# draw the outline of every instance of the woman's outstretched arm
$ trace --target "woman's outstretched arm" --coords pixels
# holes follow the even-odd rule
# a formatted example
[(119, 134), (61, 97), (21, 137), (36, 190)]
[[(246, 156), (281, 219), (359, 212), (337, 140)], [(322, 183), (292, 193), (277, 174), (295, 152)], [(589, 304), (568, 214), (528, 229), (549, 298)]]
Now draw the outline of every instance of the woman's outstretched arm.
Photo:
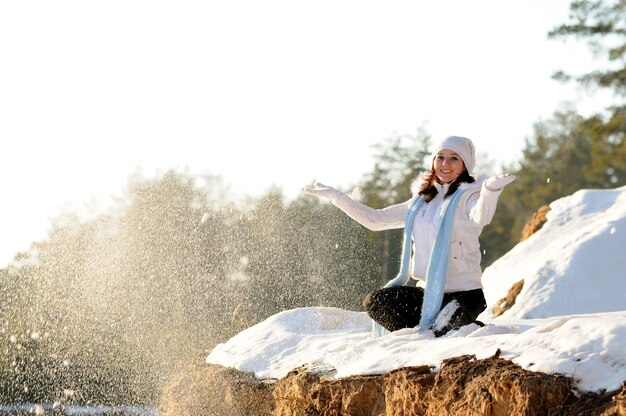
[(316, 183), (313, 187), (302, 188), (302, 192), (306, 194), (328, 199), (336, 206), (353, 219), (372, 231), (377, 231), (404, 227), (406, 214), (408, 207), (408, 201), (404, 203), (394, 205), (381, 209), (374, 209), (354, 200), (344, 193), (332, 187), (324, 185), (320, 183)]
[(507, 174), (491, 177), (483, 182), (479, 193), (469, 198), (467, 205), (468, 215), (473, 222), (480, 226), (484, 226), (490, 223), (495, 213), (497, 205), (498, 199), (504, 187), (516, 179), (515, 175)]

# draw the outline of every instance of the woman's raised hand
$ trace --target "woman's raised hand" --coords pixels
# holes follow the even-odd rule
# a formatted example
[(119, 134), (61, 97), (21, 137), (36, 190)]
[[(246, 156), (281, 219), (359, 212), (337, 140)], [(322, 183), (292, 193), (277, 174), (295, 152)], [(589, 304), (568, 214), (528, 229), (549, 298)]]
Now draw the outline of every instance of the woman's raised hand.
[(499, 191), (507, 185), (515, 180), (516, 180), (516, 176), (508, 173), (502, 175), (490, 177), (485, 181), (485, 185), (488, 190), (495, 191)]
[(306, 187), (302, 189), (302, 193), (319, 197), (324, 198), (330, 199), (332, 201), (336, 201), (342, 193), (335, 188), (328, 186), (324, 185), (318, 182), (317, 182), (311, 187)]

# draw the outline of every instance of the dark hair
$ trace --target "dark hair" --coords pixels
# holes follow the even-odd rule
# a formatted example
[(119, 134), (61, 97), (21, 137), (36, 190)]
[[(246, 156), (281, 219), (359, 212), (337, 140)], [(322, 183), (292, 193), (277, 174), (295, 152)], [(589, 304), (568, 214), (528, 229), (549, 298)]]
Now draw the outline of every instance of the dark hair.
[[(418, 191), (418, 195), (423, 195), (426, 202), (429, 202), (434, 199), (438, 192), (434, 184), (437, 181), (434, 169), (431, 169), (423, 178)], [(475, 182), (475, 178), (470, 175), (466, 168), (462, 173), (451, 183), (447, 192), (444, 198), (445, 198), (453, 194), (458, 188), (461, 183), (471, 183)]]

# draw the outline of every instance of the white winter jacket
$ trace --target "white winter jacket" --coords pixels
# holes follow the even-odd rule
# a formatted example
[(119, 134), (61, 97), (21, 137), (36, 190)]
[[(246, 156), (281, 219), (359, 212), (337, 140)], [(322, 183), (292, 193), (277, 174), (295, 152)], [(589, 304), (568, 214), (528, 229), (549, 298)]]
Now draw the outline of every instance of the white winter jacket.
[[(455, 292), (482, 288), (481, 279), (482, 274), (479, 236), (484, 226), (490, 223), (493, 217), (501, 190), (493, 191), (484, 186), (484, 177), (473, 183), (463, 183), (458, 187), (465, 190), (459, 201), (454, 217), (450, 251), (448, 262), (445, 292)], [(416, 215), (412, 231), (413, 245), (413, 259), (410, 277), (417, 280), (419, 286), (425, 286), (426, 272), (430, 256), (438, 230), (436, 217), (442, 206), (443, 198), (449, 186), (436, 184), (439, 191), (436, 197), (428, 203), (424, 203)], [(410, 201), (380, 209), (373, 209), (340, 193), (333, 203), (353, 219), (373, 231), (403, 228)], [(415, 196), (419, 187), (419, 177), (413, 184), (412, 190)]]

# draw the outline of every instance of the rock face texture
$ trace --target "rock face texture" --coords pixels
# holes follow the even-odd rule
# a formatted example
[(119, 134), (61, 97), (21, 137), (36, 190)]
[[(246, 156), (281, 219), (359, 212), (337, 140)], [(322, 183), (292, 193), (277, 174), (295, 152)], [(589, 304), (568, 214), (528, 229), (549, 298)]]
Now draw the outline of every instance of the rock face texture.
[(501, 315), (515, 304), (516, 299), (522, 289), (524, 284), (524, 280), (522, 279), (514, 284), (509, 290), (506, 297), (502, 298), (494, 305), (493, 312), (493, 318)]
[(160, 408), (162, 414), (171, 416), (238, 415), (273, 415), (274, 401), (272, 397), (273, 383), (259, 381), (251, 374), (219, 366), (208, 365), (201, 363), (186, 368), (175, 378), (171, 381), (163, 393)]
[(550, 210), (550, 208), (547, 204), (538, 209), (528, 223), (526, 223), (522, 231), (520, 241), (523, 241), (527, 239), (532, 235), (541, 229), (547, 221), (547, 214)]
[(164, 416), (314, 416), (403, 416), (478, 415), (501, 416), (524, 415), (598, 415), (611, 416), (626, 415), (626, 385), (621, 391), (602, 394), (576, 394), (572, 388), (572, 380), (562, 376), (537, 373), (526, 370), (507, 360), (494, 357), (478, 361), (472, 356), (460, 356), (445, 361), (435, 375), (428, 366), (402, 368), (382, 375), (362, 375), (335, 379), (330, 371), (322, 372), (304, 367), (296, 368), (281, 380), (259, 381), (251, 374), (219, 366), (205, 364), (186, 369), (164, 392), (160, 409)]

